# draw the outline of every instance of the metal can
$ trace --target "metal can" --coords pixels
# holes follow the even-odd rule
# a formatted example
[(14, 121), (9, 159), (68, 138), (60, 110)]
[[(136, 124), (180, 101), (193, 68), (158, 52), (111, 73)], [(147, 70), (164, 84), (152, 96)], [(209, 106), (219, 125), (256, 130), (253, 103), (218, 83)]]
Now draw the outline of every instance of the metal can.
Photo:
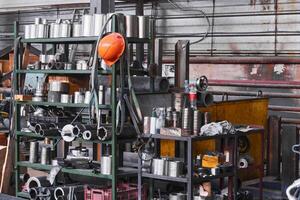
[(143, 133), (146, 134), (150, 134), (150, 126), (151, 118), (147, 116), (144, 117), (143, 128)]

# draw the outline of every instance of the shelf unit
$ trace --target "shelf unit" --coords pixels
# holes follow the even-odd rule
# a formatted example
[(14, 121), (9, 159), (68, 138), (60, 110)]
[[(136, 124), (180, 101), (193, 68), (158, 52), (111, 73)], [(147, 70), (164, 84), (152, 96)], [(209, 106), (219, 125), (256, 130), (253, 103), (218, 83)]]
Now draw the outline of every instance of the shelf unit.
[[(238, 132), (235, 134), (231, 134), (211, 136), (175, 136), (156, 134), (151, 135), (149, 134), (143, 134), (141, 138), (148, 139), (152, 138), (157, 146), (160, 146), (160, 140), (170, 140), (178, 142), (182, 142), (186, 144), (186, 155), (184, 155), (184, 159), (187, 166), (187, 173), (185, 177), (179, 177), (161, 176), (142, 171), (142, 161), (139, 157), (139, 163), (138, 167), (139, 171), (138, 178), (139, 184), (142, 184), (142, 179), (146, 178), (150, 180), (150, 199), (152, 199), (154, 191), (153, 190), (155, 180), (167, 181), (172, 182), (178, 183), (182, 183), (186, 185), (187, 199), (193, 199), (193, 189), (195, 184), (199, 184), (203, 182), (215, 179), (222, 179), (228, 176), (229, 180), (229, 199), (236, 199), (237, 189), (238, 165), (238, 160), (239, 156), (238, 149), (238, 137), (255, 133), (259, 133), (264, 134), (264, 129), (260, 128), (256, 128), (247, 132)], [(193, 143), (197, 141), (212, 140), (210, 139), (225, 141), (227, 140), (227, 145), (230, 139), (233, 142), (230, 149), (231, 159), (231, 163), (233, 167), (233, 172), (224, 173), (214, 176), (201, 177), (197, 177), (193, 176), (194, 172), (193, 165), (194, 167), (193, 158)], [(155, 155), (160, 155), (160, 151), (158, 147), (155, 152)], [(257, 169), (261, 169), (262, 165), (257, 165)], [(139, 190), (140, 195), (142, 190)], [(222, 149), (225, 147), (223, 145)]]
[[(125, 139), (118, 139), (116, 133), (117, 129), (116, 126), (116, 108), (117, 98), (116, 93), (117, 83), (117, 79), (119, 64), (112, 65), (112, 71), (99, 71), (99, 75), (105, 75), (109, 74), (112, 76), (111, 83), (111, 105), (99, 105), (100, 110), (101, 109), (111, 110), (112, 132), (112, 139), (105, 141), (88, 141), (94, 144), (93, 145), (94, 151), (97, 144), (107, 144), (111, 146), (112, 164), (112, 175), (105, 175), (94, 172), (90, 170), (82, 170), (62, 167), (61, 172), (68, 174), (83, 175), (81, 176), (93, 177), (110, 181), (112, 186), (112, 198), (113, 200), (117, 199), (117, 179), (121, 177), (126, 177), (137, 176), (138, 173), (136, 169), (132, 168), (128, 168), (118, 167), (119, 158), (117, 156), (121, 150), (116, 147), (118, 143), (132, 142), (133, 138)], [(15, 78), (13, 82), (15, 94), (19, 94), (19, 91), (22, 91), (20, 81), (26, 73), (36, 74), (40, 73), (44, 74), (65, 75), (75, 76), (80, 75), (91, 75), (91, 70), (37, 70), (23, 69), (22, 58), (22, 50), (24, 45), (38, 44), (47, 45), (51, 45), (55, 48), (57, 44), (64, 44), (67, 53), (68, 44), (91, 44), (95, 45), (97, 41), (97, 37), (73, 37), (71, 38), (54, 38), (32, 39), (20, 39), (18, 45), (18, 49), (15, 49), (15, 54), (14, 65), (16, 66), (13, 73)], [(15, 117), (15, 172), (16, 192), (16, 196), (23, 198), (28, 198), (28, 194), (19, 191), (19, 185), (20, 169), (21, 167), (37, 169), (43, 171), (49, 171), (52, 166), (50, 165), (44, 165), (37, 163), (31, 163), (24, 161), (20, 161), (20, 150), (19, 143), (22, 137), (37, 139), (43, 139), (43, 137), (31, 132), (22, 132), (20, 125), (20, 108), (25, 105), (40, 106), (50, 106), (62, 108), (78, 109), (81, 108), (88, 108), (89, 104), (77, 104), (71, 103), (67, 104), (63, 103), (37, 102), (31, 101), (13, 101)], [(151, 42), (151, 39), (127, 38), (127, 43), (140, 43), (142, 44)], [(15, 33), (19, 33), (16, 29)], [(51, 139), (59, 139), (55, 137)]]

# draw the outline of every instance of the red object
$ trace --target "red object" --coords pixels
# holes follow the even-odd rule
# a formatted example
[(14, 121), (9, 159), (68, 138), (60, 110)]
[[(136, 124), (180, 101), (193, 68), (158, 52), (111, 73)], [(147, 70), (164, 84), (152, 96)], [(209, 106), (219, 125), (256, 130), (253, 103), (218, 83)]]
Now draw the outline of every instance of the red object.
[(197, 93), (189, 93), (189, 99), (190, 101), (197, 100)]
[(0, 133), (0, 145), (2, 146), (6, 146), (7, 144), (7, 138), (5, 133)]
[[(101, 189), (97, 188), (93, 188), (85, 187), (84, 194), (84, 200), (111, 200), (112, 198), (112, 188), (103, 188)], [(129, 184), (121, 183), (123, 184), (119, 184), (117, 188), (117, 199), (120, 200), (134, 200), (138, 199), (138, 188), (136, 184)], [(142, 200), (147, 200), (147, 191), (145, 186), (143, 186), (142, 189)]]

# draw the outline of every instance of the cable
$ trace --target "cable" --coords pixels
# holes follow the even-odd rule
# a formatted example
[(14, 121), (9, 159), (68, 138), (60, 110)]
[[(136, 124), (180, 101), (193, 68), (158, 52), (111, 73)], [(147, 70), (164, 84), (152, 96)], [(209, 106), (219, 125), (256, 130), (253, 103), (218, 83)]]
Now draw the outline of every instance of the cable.
[[(171, 0), (168, 0), (168, 2), (176, 8), (182, 11), (194, 11), (198, 12), (206, 19), (207, 23), (207, 29), (205, 33), (199, 33), (202, 34), (202, 37), (198, 40), (191, 42), (190, 41), (190, 45), (193, 45), (198, 43), (202, 41), (207, 37), (209, 33), (211, 28), (211, 24), (209, 19), (204, 11), (200, 10), (193, 9), (189, 8), (180, 7), (179, 5), (175, 3)], [(168, 36), (175, 36), (182, 37), (183, 34), (173, 34), (169, 33)], [(192, 33), (194, 34), (190, 34), (191, 36), (200, 34), (198, 33)], [(161, 33), (156, 33), (159, 35), (165, 35), (167, 34)]]

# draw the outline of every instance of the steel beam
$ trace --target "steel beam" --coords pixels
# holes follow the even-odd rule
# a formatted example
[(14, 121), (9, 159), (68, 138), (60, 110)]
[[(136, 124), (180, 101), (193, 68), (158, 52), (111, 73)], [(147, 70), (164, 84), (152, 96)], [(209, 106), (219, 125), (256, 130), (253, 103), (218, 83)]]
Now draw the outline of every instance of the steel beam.
[(175, 48), (175, 87), (178, 88), (183, 88), (184, 86), (184, 82), (185, 80), (189, 80), (189, 55), (190, 45), (189, 40), (180, 40), (176, 43)]
[(104, 14), (108, 13), (115, 12), (115, 1), (113, 0), (90, 0), (90, 12), (91, 14), (98, 13), (104, 13)]

